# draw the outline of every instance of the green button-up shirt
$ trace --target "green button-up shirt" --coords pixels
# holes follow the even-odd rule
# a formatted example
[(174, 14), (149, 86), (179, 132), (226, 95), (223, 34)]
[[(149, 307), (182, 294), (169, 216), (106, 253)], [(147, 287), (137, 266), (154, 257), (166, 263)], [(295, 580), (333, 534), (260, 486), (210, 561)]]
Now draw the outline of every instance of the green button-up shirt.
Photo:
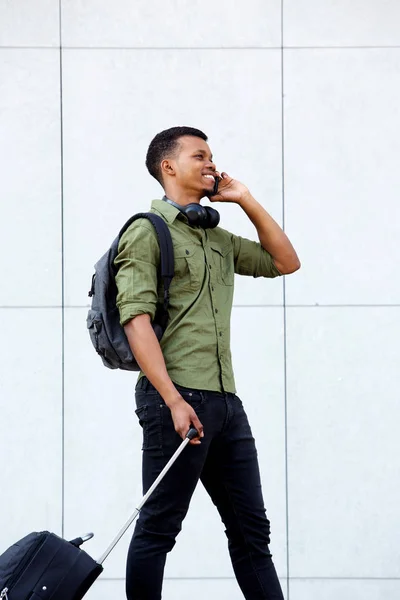
[[(159, 215), (167, 222), (173, 240), (175, 273), (170, 289), (169, 323), (160, 343), (169, 376), (174, 383), (187, 387), (215, 391), (235, 392), (235, 386), (230, 347), (230, 323), (234, 286), (234, 273), (256, 277), (276, 277), (280, 274), (270, 255), (259, 243), (239, 237), (221, 228), (205, 229), (189, 226), (186, 218), (178, 209), (162, 200), (154, 200), (150, 211)], [(155, 231), (149, 220), (141, 219), (134, 222), (122, 236), (115, 264), (118, 268), (116, 279), (118, 289), (117, 304), (120, 314), (120, 321), (123, 326), (137, 315), (148, 314), (154, 319), (157, 303), (163, 301), (163, 286), (157, 275), (160, 261), (160, 250)]]

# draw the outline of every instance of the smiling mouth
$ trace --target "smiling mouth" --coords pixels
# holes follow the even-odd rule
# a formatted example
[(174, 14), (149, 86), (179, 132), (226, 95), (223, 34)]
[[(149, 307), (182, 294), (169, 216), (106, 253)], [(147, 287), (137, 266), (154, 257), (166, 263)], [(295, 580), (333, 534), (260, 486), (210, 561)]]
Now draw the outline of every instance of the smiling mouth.
[(214, 176), (210, 174), (211, 175), (206, 174), (208, 175), (203, 175), (204, 178), (210, 181), (214, 184), (215, 182), (215, 178)]

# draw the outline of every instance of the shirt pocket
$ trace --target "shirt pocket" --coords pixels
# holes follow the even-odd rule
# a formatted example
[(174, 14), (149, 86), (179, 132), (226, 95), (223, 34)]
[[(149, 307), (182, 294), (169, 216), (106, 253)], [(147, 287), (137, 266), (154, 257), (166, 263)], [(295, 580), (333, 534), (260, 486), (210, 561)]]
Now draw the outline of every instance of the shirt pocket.
[(216, 270), (216, 278), (219, 283), (228, 286), (234, 286), (234, 271), (233, 250), (231, 244), (222, 246), (213, 241), (210, 245), (212, 252), (212, 258), (213, 266)]
[(204, 276), (204, 261), (202, 248), (194, 244), (186, 244), (188, 243), (177, 246), (174, 246), (174, 263), (175, 273), (171, 283), (171, 293), (175, 288), (181, 290), (185, 289), (194, 291), (199, 289)]

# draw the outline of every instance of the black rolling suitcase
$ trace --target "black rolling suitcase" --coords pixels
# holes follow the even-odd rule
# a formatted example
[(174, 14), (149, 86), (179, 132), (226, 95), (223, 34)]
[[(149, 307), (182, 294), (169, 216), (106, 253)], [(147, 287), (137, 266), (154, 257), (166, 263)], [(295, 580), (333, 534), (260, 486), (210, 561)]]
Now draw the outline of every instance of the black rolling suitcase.
[(31, 533), (9, 548), (5, 553), (0, 556), (0, 600), (81, 600), (103, 570), (102, 564), (138, 515), (142, 507), (172, 465), (189, 442), (197, 436), (196, 429), (190, 429), (186, 437), (142, 499), (136, 510), (101, 557), (96, 561), (79, 547), (94, 535), (90, 534), (71, 541), (67, 541), (48, 531)]

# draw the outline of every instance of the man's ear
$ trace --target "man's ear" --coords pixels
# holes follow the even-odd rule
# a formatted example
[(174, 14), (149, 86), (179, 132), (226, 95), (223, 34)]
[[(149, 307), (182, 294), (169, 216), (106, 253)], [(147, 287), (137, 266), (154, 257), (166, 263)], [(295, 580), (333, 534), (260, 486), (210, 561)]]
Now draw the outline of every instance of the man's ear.
[(175, 174), (175, 170), (170, 160), (168, 159), (164, 159), (161, 163), (161, 172), (163, 176), (174, 176)]

